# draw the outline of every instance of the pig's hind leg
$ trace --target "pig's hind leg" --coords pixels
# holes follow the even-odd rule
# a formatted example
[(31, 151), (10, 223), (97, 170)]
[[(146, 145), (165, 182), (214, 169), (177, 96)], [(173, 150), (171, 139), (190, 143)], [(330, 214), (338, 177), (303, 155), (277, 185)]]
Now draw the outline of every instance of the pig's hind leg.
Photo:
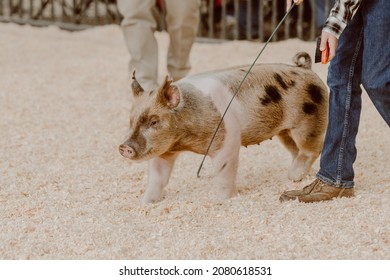
[(158, 157), (154, 158), (149, 161), (148, 170), (148, 184), (144, 195), (142, 201), (144, 203), (150, 203), (159, 201), (161, 199), (163, 188), (167, 185), (177, 157), (177, 154), (173, 154), (171, 155), (162, 157)]
[(296, 144), (294, 140), (291, 136), (291, 131), (286, 129), (282, 131), (277, 135), (279, 139), (284, 146), (290, 153), (293, 159), (294, 160), (297, 156), (299, 152), (299, 149)]
[(280, 135), (279, 134), (280, 138), (292, 155), (293, 158), (291, 166), (288, 173), (288, 178), (294, 181), (299, 181), (306, 177), (310, 170), (314, 162), (318, 157), (321, 151), (322, 145), (322, 134), (317, 134), (313, 131), (309, 131), (305, 127), (293, 129), (284, 135)]

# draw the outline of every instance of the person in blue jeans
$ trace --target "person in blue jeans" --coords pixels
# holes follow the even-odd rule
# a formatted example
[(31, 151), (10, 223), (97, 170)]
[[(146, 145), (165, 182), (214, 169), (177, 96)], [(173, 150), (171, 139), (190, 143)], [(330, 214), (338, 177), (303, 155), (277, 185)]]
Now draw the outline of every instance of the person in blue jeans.
[[(358, 131), (362, 102), (361, 96), (362, 92), (361, 87), (362, 84), (377, 110), (390, 127), (390, 0), (337, 0), (323, 28), (321, 38), (321, 51), (328, 43), (330, 52), (329, 58), (331, 61), (329, 66), (327, 82), (330, 90), (328, 124), (322, 153), (320, 159), (320, 169), (317, 174), (315, 181), (300, 190), (285, 191), (280, 197), (281, 201), (297, 199), (301, 202), (317, 202), (342, 197), (354, 197), (354, 172), (353, 165), (357, 157), (356, 138)], [(287, 0), (287, 7), (291, 6), (293, 0)], [(299, 4), (304, 0), (294, 0), (295, 4)]]

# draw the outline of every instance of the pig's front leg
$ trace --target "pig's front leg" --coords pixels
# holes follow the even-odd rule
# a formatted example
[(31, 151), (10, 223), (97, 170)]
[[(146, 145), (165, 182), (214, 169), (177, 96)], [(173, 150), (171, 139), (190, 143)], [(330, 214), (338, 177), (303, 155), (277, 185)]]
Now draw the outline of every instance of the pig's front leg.
[(241, 141), (240, 132), (239, 127), (235, 124), (228, 128), (223, 147), (212, 157), (213, 161), (213, 165), (215, 169), (217, 183), (220, 190), (220, 194), (222, 198), (230, 198), (236, 194), (236, 179), (238, 167), (239, 154)]
[(144, 195), (142, 201), (144, 203), (149, 203), (156, 202), (161, 199), (162, 192), (163, 188), (167, 185), (176, 159), (178, 154), (173, 154), (167, 156), (154, 158), (149, 161), (148, 172), (148, 184)]

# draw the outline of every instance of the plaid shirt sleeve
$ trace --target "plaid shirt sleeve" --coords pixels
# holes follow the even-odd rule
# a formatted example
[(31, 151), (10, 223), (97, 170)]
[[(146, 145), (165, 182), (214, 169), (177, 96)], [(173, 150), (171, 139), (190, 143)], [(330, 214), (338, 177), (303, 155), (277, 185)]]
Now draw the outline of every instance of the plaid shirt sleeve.
[(363, 0), (336, 0), (334, 7), (331, 10), (329, 17), (328, 17), (324, 26), (323, 31), (330, 33), (339, 38), (339, 37), (345, 28), (347, 24), (353, 17), (358, 9), (360, 5)]

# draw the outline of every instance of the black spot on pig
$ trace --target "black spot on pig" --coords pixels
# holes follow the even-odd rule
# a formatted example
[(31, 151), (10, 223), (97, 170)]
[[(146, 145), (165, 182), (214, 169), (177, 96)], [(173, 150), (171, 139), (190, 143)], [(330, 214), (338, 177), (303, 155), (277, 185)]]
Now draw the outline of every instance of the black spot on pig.
[(266, 95), (264, 97), (260, 97), (260, 100), (263, 105), (267, 105), (272, 102), (277, 103), (282, 99), (282, 98), (280, 94), (275, 86), (267, 85), (269, 86), (265, 86), (265, 91)]
[(311, 115), (316, 114), (317, 110), (317, 106), (315, 104), (311, 103), (304, 103), (302, 109), (304, 113)]
[(321, 104), (323, 102), (324, 98), (323, 94), (324, 94), (322, 89), (318, 86), (313, 84), (309, 84), (306, 90), (312, 101), (317, 104)]
[[(278, 73), (275, 73), (274, 76), (275, 79), (280, 86), (285, 90), (286, 90), (290, 87), (294, 86), (296, 81), (288, 79), (288, 77), (283, 73), (282, 72), (283, 76)], [(284, 75), (284, 79), (283, 77)]]
[(270, 98), (266, 97), (259, 97), (260, 101), (262, 105), (266, 106), (271, 102)]
[(287, 85), (280, 74), (276, 73), (275, 72), (274, 77), (277, 82), (282, 88), (286, 90), (288, 87)]
[(318, 134), (314, 132), (311, 133), (307, 136), (310, 138), (317, 138), (318, 136)]

